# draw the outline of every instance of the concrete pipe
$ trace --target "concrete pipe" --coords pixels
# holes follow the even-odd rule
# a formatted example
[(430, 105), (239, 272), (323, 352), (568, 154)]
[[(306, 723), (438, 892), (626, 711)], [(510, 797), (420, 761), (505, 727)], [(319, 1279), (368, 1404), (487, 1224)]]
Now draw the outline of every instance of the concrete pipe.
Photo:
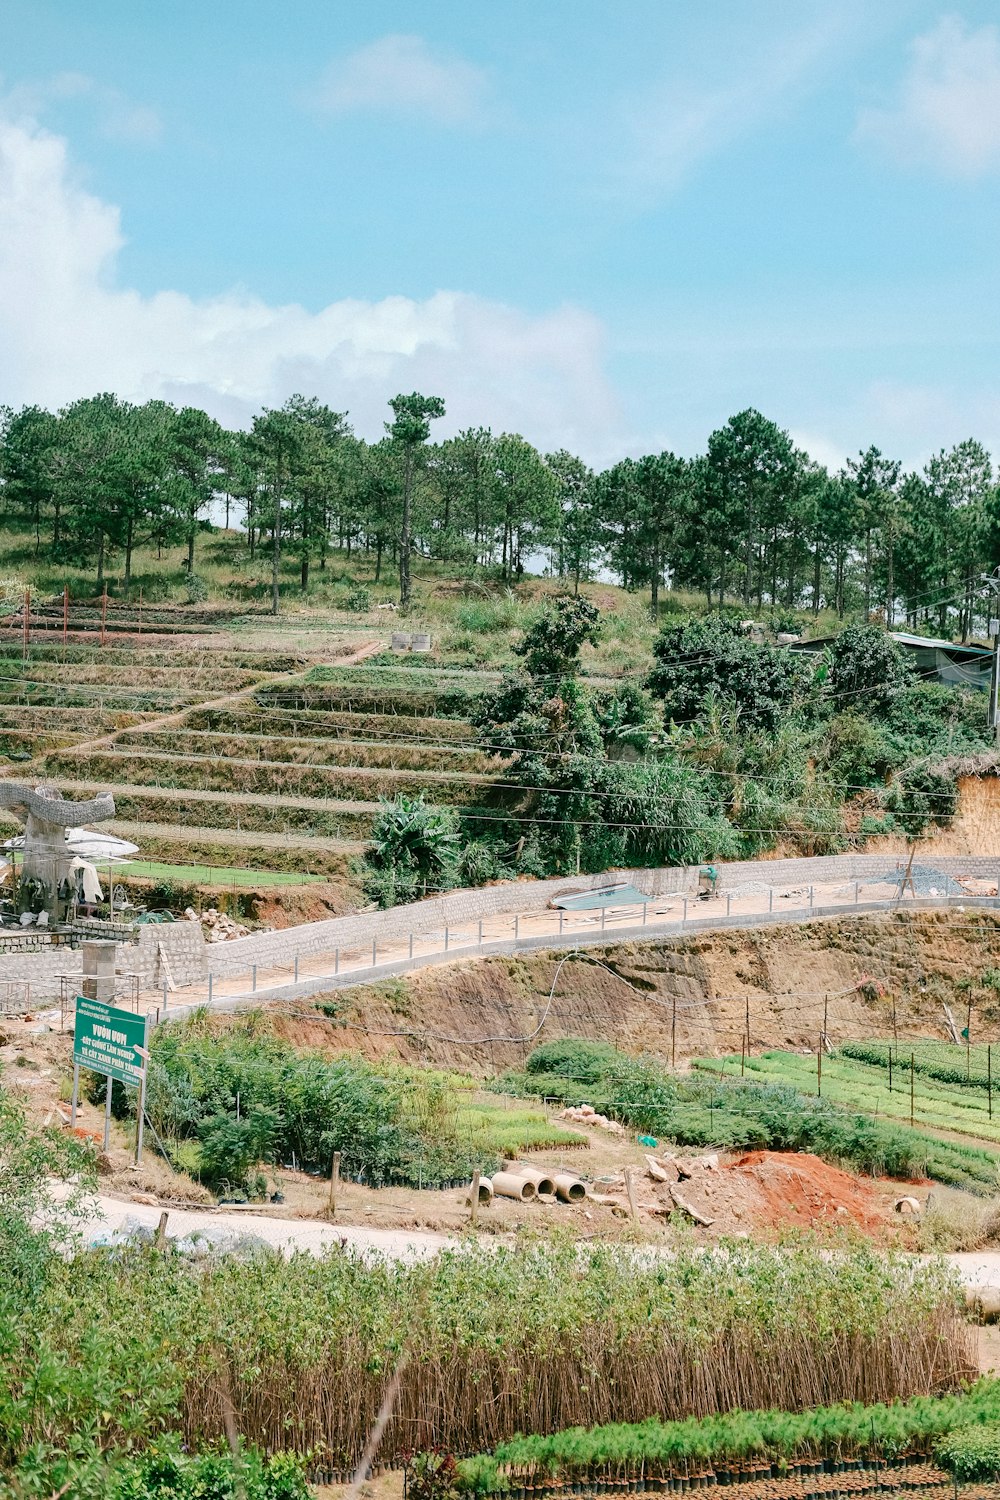
[[(480, 1204), (490, 1204), (494, 1195), (494, 1190), (491, 1178), (481, 1177), (479, 1181), (479, 1189), (478, 1200)], [(471, 1183), (466, 1201), (466, 1206), (471, 1208), (472, 1204), (471, 1189)]]
[(508, 1172), (495, 1173), (492, 1179), (492, 1189), (494, 1195), (516, 1199), (525, 1202), (530, 1202), (536, 1197), (535, 1183), (520, 1175)]
[(572, 1173), (558, 1173), (553, 1177), (557, 1196), (562, 1202), (569, 1203), (582, 1201), (587, 1195), (586, 1185)]
[(535, 1168), (522, 1164), (511, 1164), (508, 1170), (512, 1175), (516, 1175), (532, 1183), (538, 1195), (544, 1195), (555, 1196), (556, 1186), (552, 1176)]

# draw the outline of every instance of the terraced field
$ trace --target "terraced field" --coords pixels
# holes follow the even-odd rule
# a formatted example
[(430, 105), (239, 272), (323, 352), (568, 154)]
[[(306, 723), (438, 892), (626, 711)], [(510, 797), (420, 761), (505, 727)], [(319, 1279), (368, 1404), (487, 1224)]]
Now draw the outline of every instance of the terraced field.
[(477, 750), (467, 714), (484, 679), (478, 675), (396, 667), (364, 659), (382, 649), (380, 641), (337, 645), (335, 636), (314, 655), (187, 646), (180, 639), (166, 649), (87, 644), (33, 646), (23, 665), (18, 644), (0, 643), (0, 750), (13, 762), (7, 774), (48, 780), (74, 799), (111, 789), (118, 813), (111, 830), (139, 844), (144, 859), (165, 866), (265, 871), (343, 879), (370, 830), (381, 799), (407, 793), (462, 807), (486, 802), (504, 761)]

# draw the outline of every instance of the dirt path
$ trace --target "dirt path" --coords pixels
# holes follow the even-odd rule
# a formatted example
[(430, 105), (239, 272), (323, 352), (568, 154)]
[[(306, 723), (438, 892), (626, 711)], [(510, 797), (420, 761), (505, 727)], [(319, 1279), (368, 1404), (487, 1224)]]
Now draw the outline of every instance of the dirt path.
[[(360, 1250), (375, 1251), (397, 1261), (427, 1258), (458, 1241), (445, 1235), (422, 1231), (383, 1230), (326, 1223), (321, 1221), (284, 1219), (259, 1213), (170, 1209), (166, 1233), (173, 1239), (201, 1233), (208, 1238), (221, 1236), (226, 1240), (239, 1235), (252, 1236), (285, 1253), (304, 1251), (316, 1255), (337, 1244)], [(86, 1243), (97, 1244), (117, 1234), (128, 1233), (139, 1227), (155, 1230), (163, 1210), (159, 1205), (143, 1204), (102, 1195), (89, 1201), (80, 1224)]]
[[(318, 1256), (333, 1245), (374, 1252), (395, 1260), (429, 1259), (443, 1249), (463, 1243), (458, 1237), (422, 1230), (382, 1230), (310, 1220), (285, 1219), (265, 1214), (241, 1211), (169, 1209), (166, 1233), (172, 1239), (200, 1233), (225, 1245), (241, 1234), (251, 1236), (286, 1254), (299, 1250)], [(80, 1224), (86, 1243), (97, 1244), (139, 1228), (155, 1230), (163, 1210), (159, 1205), (138, 1203), (101, 1194), (89, 1201)], [(957, 1272), (960, 1283), (968, 1288), (1000, 1285), (1000, 1251), (945, 1255), (941, 1257)], [(496, 1243), (496, 1237), (480, 1238), (481, 1243)]]

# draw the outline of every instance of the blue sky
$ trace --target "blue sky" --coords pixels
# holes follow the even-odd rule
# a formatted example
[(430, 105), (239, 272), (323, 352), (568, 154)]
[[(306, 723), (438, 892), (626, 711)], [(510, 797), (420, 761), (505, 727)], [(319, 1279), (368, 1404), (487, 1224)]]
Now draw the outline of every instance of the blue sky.
[(912, 465), (937, 448), (975, 434), (999, 452), (1000, 20), (996, 3), (828, 0), (524, 0), (337, 3), (139, 4), (108, 0), (6, 0), (0, 24), (0, 400), (60, 403), (98, 388), (204, 404), (234, 424), (299, 388), (350, 410), (360, 432), (377, 436), (387, 398), (400, 389), (425, 388), (446, 397), (449, 431), (477, 422), (518, 430), (545, 449), (565, 444), (594, 462), (664, 447), (693, 453), (731, 412), (756, 404), (830, 465), (872, 441)]

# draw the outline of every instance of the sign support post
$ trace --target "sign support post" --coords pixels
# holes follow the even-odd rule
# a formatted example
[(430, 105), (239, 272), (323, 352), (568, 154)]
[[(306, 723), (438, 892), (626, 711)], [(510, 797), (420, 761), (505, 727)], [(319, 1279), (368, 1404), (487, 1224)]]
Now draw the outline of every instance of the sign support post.
[(71, 1123), (75, 1123), (79, 1092), (79, 1076), (81, 1065), (106, 1077), (106, 1094), (104, 1132), (104, 1152), (109, 1149), (113, 1082), (117, 1080), (128, 1086), (138, 1087), (140, 1096), (137, 1135), (136, 1158), (138, 1164), (141, 1154), (146, 1069), (148, 1060), (149, 1018), (82, 996), (77, 996), (73, 1050), (74, 1080)]
[(144, 1127), (147, 1079), (149, 1056), (148, 1052), (150, 1015), (145, 1016), (144, 1051), (143, 1064), (139, 1084), (135, 1165), (141, 1166), (144, 1135)]

